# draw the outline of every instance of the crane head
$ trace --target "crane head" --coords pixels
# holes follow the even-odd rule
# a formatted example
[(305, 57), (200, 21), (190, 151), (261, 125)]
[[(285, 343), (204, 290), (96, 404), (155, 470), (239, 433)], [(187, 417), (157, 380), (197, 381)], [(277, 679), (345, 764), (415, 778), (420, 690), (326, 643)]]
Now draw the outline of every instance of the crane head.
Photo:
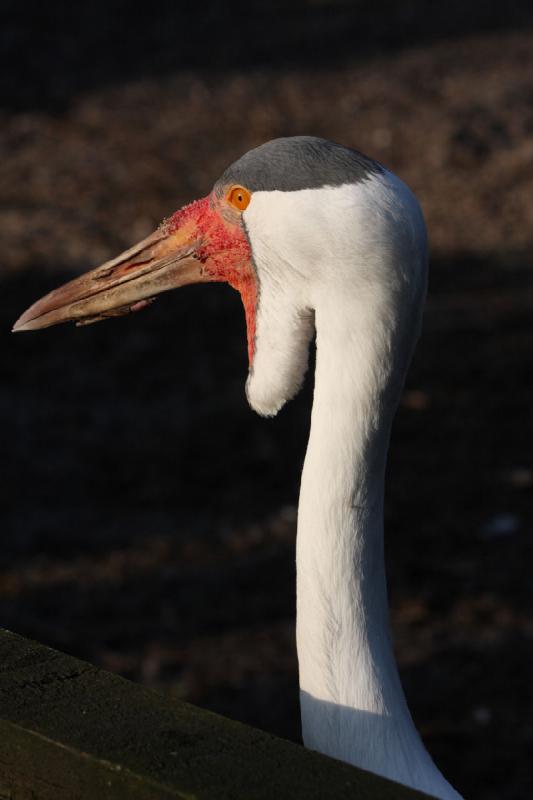
[(250, 405), (262, 415), (274, 415), (299, 389), (306, 371), (309, 343), (322, 307), (353, 314), (358, 309), (364, 318), (370, 303), (393, 322), (398, 312), (417, 320), (425, 285), (426, 244), (424, 223), (418, 204), (407, 188), (380, 165), (356, 151), (320, 138), (300, 136), (272, 140), (250, 151), (225, 170), (207, 197), (187, 205), (161, 224), (155, 232), (114, 259), (61, 286), (33, 304), (15, 323), (14, 331), (34, 330), (69, 321), (82, 325), (143, 309), (160, 293), (192, 283), (225, 281), (240, 292), (245, 310), (250, 368), (246, 388)]

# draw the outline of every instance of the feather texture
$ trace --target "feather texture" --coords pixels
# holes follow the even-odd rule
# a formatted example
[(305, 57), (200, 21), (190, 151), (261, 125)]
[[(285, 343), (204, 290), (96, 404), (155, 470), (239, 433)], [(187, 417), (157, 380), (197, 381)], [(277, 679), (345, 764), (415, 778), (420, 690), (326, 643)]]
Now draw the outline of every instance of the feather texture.
[(390, 172), (380, 171), (355, 184), (287, 192), (255, 192), (244, 218), (257, 270), (259, 292), (254, 364), (246, 384), (250, 404), (261, 414), (274, 415), (299, 388), (306, 370), (308, 345), (316, 328), (317, 357), (311, 430), (302, 479), (297, 536), (297, 634), (304, 743), (308, 746), (446, 800), (460, 798), (432, 762), (412, 722), (401, 686), (390, 639), (383, 545), (384, 476), (390, 429), (419, 330), (426, 287), (427, 252), (425, 226), (418, 203), (408, 188)]

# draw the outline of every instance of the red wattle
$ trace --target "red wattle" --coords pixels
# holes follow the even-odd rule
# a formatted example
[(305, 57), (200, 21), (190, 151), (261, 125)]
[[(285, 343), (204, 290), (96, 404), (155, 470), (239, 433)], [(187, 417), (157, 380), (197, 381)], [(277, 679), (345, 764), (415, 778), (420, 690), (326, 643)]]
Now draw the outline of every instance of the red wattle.
[(247, 328), (248, 351), (250, 366), (253, 362), (256, 326), (257, 280), (252, 261), (251, 247), (239, 217), (236, 221), (224, 218), (217, 207), (217, 198), (208, 196), (184, 207), (175, 213), (166, 223), (170, 234), (180, 230), (186, 233), (190, 230), (191, 240), (194, 240), (195, 254), (204, 263), (206, 272), (213, 281), (227, 282), (239, 292), (244, 306)]

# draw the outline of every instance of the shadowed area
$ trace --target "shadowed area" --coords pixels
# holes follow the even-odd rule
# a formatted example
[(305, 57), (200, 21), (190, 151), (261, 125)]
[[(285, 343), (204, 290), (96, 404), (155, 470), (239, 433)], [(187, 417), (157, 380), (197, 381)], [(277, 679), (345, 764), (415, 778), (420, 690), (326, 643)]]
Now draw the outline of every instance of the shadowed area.
[(41, 800), (56, 800), (57, 796), (90, 797), (103, 795), (110, 800), (168, 800), (172, 798), (217, 798), (221, 800), (269, 800), (273, 797), (307, 798), (311, 800), (332, 800), (345, 792), (362, 800), (427, 800), (428, 796), (257, 730), (170, 698), (5, 630), (0, 630), (0, 688), (3, 698), (0, 726), (0, 779), (4, 796), (14, 791), (38, 795)]
[(247, 406), (244, 393), (247, 365), (244, 313), (237, 293), (222, 285), (188, 287), (161, 297), (140, 314), (78, 330), (71, 325), (13, 337), (8, 332), (18, 315), (39, 296), (144, 237), (183, 203), (205, 195), (227, 166), (249, 148), (276, 136), (307, 133), (341, 141), (388, 165), (412, 186), (425, 208), (433, 254), (425, 325), (393, 431), (386, 499), (386, 547), (393, 634), (408, 703), (429, 750), (444, 774), (467, 797), (508, 800), (527, 796), (531, 783), (530, 670), (532, 655), (531, 525), (533, 492), (531, 275), (533, 53), (529, 3), (447, 4), (422, 14), (422, 3), (319, 3), (272, 15), (264, 5), (224, 11), (221, 3), (188, 9), (184, 25), (177, 10), (131, 13), (126, 4), (56, 5), (57, 18), (42, 6), (5, 3), (3, 94), (0, 133), (0, 226), (3, 247), (0, 280), (0, 417), (2, 446), (0, 584), (0, 618), (8, 628), (185, 699), (288, 737), (299, 738), (296, 654), (294, 640), (294, 558), (296, 507), (312, 397), (312, 368), (303, 391), (275, 420), (259, 419)]
[(159, 77), (185, 69), (241, 71), (251, 67), (273, 68), (300, 67), (312, 69), (348, 59), (363, 58), (389, 50), (450, 38), (496, 30), (520, 30), (533, 24), (533, 10), (528, 0), (509, 0), (504, 4), (495, 0), (474, 0), (468, 3), (457, 0), (428, 7), (426, 0), (390, 0), (350, 2), (346, 0), (292, 0), (287, 3), (262, 1), (251, 4), (218, 0), (187, 6), (163, 1), (156, 9), (147, 4), (134, 7), (124, 0), (98, 1), (75, 6), (63, 0), (47, 7), (34, 0), (21, 5), (13, 0), (3, 3), (0, 84), (4, 104), (13, 109), (46, 108), (64, 109), (80, 92), (114, 82)]
[[(298, 737), (296, 664), (293, 633), (295, 505), (308, 425), (312, 384), (275, 420), (260, 420), (246, 406), (243, 389), (246, 368), (244, 322), (237, 293), (215, 285), (182, 290), (163, 299), (141, 315), (80, 330), (71, 327), (12, 338), (3, 353), (4, 388), (0, 397), (5, 423), (4, 454), (9, 466), (2, 485), (4, 520), (0, 580), (3, 624), (150, 684), (172, 687), (178, 695), (289, 737)], [(444, 767), (458, 749), (469, 748), (468, 770), (487, 769), (495, 780), (510, 759), (505, 747), (487, 768), (485, 752), (493, 734), (514, 719), (514, 736), (528, 748), (530, 735), (519, 723), (526, 666), (533, 654), (528, 632), (531, 598), (525, 582), (508, 580), (531, 558), (531, 544), (525, 527), (530, 499), (515, 464), (527, 464), (529, 445), (522, 433), (533, 391), (525, 367), (532, 340), (526, 303), (528, 268), (462, 259), (462, 280), (450, 282), (448, 262), (435, 262), (425, 328), (395, 426), (390, 462), (387, 513), (387, 554), (393, 623), (403, 680), (412, 711), (437, 762)], [(6, 328), (31, 286), (39, 292), (46, 282), (30, 271), (3, 282), (1, 325)], [(518, 525), (512, 533), (491, 532), (489, 521), (503, 509), (512, 509)]]

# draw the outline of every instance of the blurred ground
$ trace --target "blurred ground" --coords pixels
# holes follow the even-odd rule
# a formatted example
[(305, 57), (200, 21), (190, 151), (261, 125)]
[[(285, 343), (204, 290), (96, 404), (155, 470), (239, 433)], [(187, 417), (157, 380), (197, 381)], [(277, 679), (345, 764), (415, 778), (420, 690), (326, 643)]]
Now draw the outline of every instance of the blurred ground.
[[(145, 313), (81, 330), (71, 327), (11, 338), (6, 332), (27, 304), (66, 278), (117, 253), (144, 235), (182, 203), (207, 193), (224, 166), (250, 147), (275, 136), (309, 132), (355, 146), (390, 166), (418, 193), (427, 214), (433, 257), (425, 327), (394, 428), (387, 495), (387, 559), (394, 638), (410, 708), (429, 749), (447, 776), (468, 797), (522, 799), (531, 792), (533, 611), (530, 575), (532, 507), (531, 249), (533, 224), (533, 38), (524, 4), (511, 3), (504, 21), (491, 3), (485, 21), (456, 4), (438, 19), (421, 15), (421, 3), (361, 3), (359, 11), (372, 35), (364, 36), (343, 3), (308, 3), (304, 42), (292, 48), (298, 16), (257, 36), (270, 19), (263, 5), (241, 41), (213, 2), (211, 17), (193, 16), (193, 32), (176, 56), (169, 25), (145, 29), (151, 58), (125, 68), (124, 53), (140, 53), (142, 25), (125, 24), (121, 35), (97, 27), (99, 4), (61, 21), (70, 37), (35, 9), (25, 20), (13, 13), (3, 31), (6, 58), (26, 53), (1, 80), (7, 91), (0, 115), (1, 363), (0, 406), (4, 467), (1, 485), (0, 624), (194, 702), (291, 738), (299, 737), (294, 621), (294, 535), (299, 476), (307, 437), (313, 379), (275, 421), (260, 420), (248, 410), (243, 391), (247, 368), (244, 320), (238, 297), (226, 286), (196, 287), (161, 298)], [(198, 56), (196, 35), (212, 55), (208, 70)], [(127, 4), (116, 3), (118, 18), (127, 20)], [(30, 28), (34, 47), (23, 47)], [(225, 45), (213, 34), (220, 25)]]

